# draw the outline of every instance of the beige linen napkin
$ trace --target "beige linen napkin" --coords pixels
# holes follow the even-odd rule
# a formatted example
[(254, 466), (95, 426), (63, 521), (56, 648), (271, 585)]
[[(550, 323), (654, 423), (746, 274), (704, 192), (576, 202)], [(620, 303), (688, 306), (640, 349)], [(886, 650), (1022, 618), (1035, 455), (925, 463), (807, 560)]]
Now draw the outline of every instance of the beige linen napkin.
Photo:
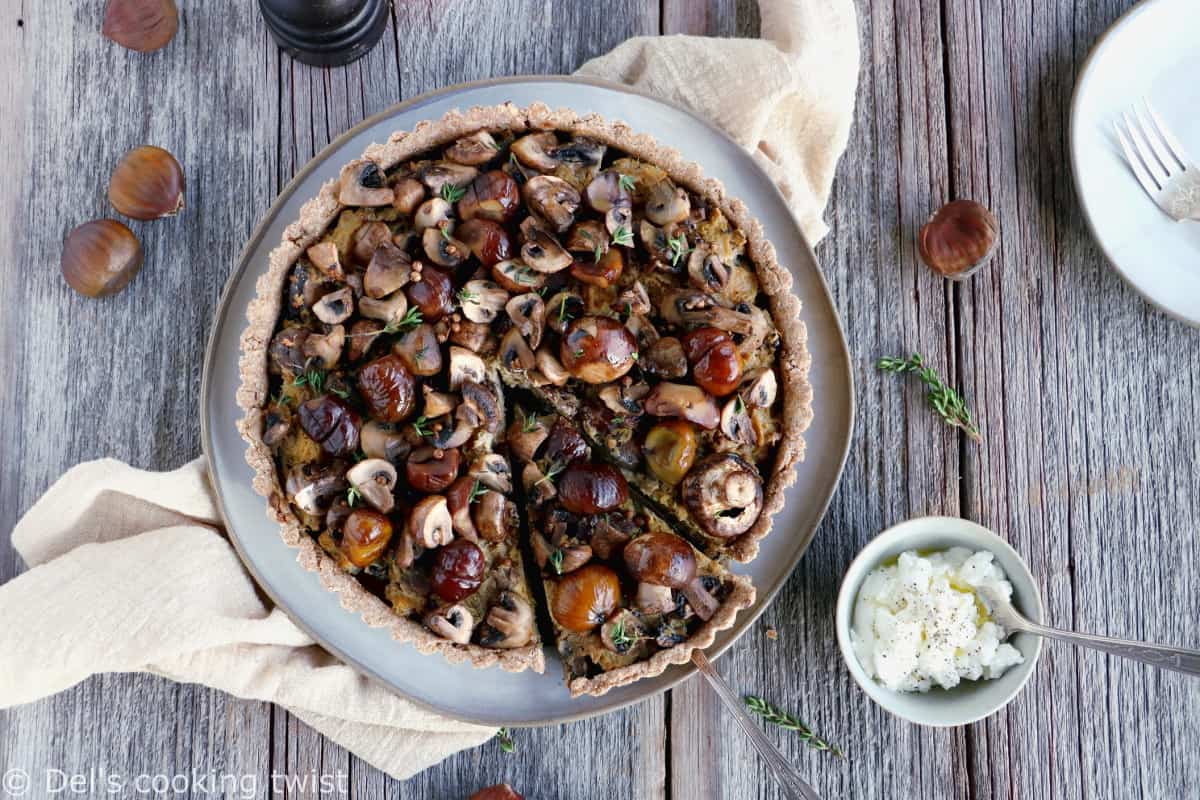
[[(30, 702), (68, 688), (94, 673), (142, 671), (217, 688), (239, 697), (280, 704), (337, 743), (397, 778), (407, 777), (459, 750), (486, 742), (495, 730), (448, 720), (419, 709), (328, 656), (283, 614), (265, 603), (222, 532), (202, 458), (170, 473), (144, 472), (111, 460), (84, 463), (65, 474), (18, 523), (11, 541), (31, 569), (0, 588), (0, 708)], [(762, 24), (770, 40), (734, 40), (693, 37), (635, 38), (583, 66), (581, 73), (625, 82), (692, 108), (715, 121), (756, 156), (783, 189), (809, 239), (815, 241), (827, 231), (821, 215), (852, 116), (859, 53), (852, 0), (762, 0)]]

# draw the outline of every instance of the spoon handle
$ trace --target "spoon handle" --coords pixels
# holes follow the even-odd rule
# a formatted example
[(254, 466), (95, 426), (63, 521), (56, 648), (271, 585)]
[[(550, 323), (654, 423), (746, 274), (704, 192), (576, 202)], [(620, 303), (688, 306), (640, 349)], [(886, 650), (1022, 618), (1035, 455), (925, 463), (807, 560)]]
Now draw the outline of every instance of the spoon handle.
[(771, 769), (785, 796), (794, 800), (821, 800), (820, 796), (807, 784), (778, 748), (771, 742), (744, 708), (742, 702), (718, 673), (704, 654), (698, 649), (692, 651), (692, 660), (739, 725), (751, 740), (759, 754)]
[(1027, 622), (1026, 626), (1031, 633), (1126, 658), (1133, 659), (1157, 667), (1195, 676), (1200, 676), (1200, 651), (1182, 648), (1151, 644), (1096, 635), (1065, 631)]

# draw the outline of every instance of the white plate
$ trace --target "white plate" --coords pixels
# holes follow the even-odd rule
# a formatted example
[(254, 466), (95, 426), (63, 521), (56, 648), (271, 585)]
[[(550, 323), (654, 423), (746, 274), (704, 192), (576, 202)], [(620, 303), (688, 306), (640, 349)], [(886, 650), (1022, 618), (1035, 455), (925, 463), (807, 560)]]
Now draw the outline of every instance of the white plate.
[(449, 665), (436, 655), (423, 655), (340, 607), (337, 596), (321, 587), (316, 574), (304, 571), (266, 513), (266, 503), (251, 488), (252, 473), (244, 459), (245, 446), (234, 426), (240, 415), (234, 399), (238, 383), (239, 337), (245, 325), (245, 309), (285, 227), (298, 218), (300, 206), (370, 144), (456, 108), (512, 102), (523, 106), (537, 101), (622, 120), (677, 147), (749, 205), (777, 249), (781, 263), (791, 268), (808, 329), (815, 422), (806, 435), (807, 455), (756, 561), (736, 569), (751, 577), (759, 591), (756, 604), (739, 615), (734, 627), (719, 634), (707, 653), (714, 658), (729, 647), (765, 609), (806, 550), (836, 486), (848, 449), (853, 416), (853, 395), (848, 354), (835, 311), (815, 259), (775, 186), (744, 151), (713, 127), (681, 109), (624, 88), (560, 77), (500, 80), (454, 87), (415, 99), (369, 119), (329, 144), (283, 191), (250, 239), (218, 308), (206, 356), (202, 395), (202, 438), (219, 504), (231, 537), (249, 571), (275, 603), (329, 651), (417, 703), (457, 719), (500, 725), (547, 724), (604, 713), (663, 691), (695, 672), (691, 665), (674, 667), (662, 674), (596, 697), (570, 698), (551, 647), (545, 674), (474, 670), (469, 664)]
[(1123, 15), (1098, 41), (1084, 66), (1074, 92), (1070, 132), (1070, 150), (1076, 189), (1093, 235), (1117, 271), (1141, 295), (1167, 313), (1190, 324), (1200, 326), (1200, 222), (1174, 222), (1153, 203), (1123, 160), (1112, 122), (1143, 97), (1149, 98), (1162, 118), (1186, 148), (1192, 159), (1200, 162), (1200, 3), (1195, 0), (1148, 0)]

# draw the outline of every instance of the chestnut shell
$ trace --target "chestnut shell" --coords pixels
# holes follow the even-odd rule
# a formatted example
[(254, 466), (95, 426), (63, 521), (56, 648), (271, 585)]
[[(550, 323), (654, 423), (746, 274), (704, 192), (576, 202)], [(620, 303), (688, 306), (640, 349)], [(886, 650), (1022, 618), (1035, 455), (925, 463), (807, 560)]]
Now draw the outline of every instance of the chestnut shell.
[(999, 240), (999, 226), (997, 220), (986, 207), (972, 200), (955, 200), (940, 208), (920, 230), (918, 245), (921, 258), (932, 269), (946, 277), (962, 279), (988, 262), (996, 251)]
[(73, 229), (65, 240), (61, 260), (62, 275), (70, 287), (81, 294), (91, 297), (107, 296), (122, 290), (143, 266), (144, 254), (140, 242), (128, 227), (117, 221), (104, 219), (85, 223)]
[(399, 355), (389, 354), (370, 362), (360, 369), (357, 376), (358, 388), (368, 407), (371, 416), (383, 422), (401, 422), (413, 413), (416, 404), (415, 381)]
[(145, 145), (133, 149), (122, 157), (114, 169), (109, 181), (108, 198), (115, 211), (131, 218), (146, 221), (175, 215), (183, 208), (185, 183), (182, 167), (171, 153), (160, 147)]

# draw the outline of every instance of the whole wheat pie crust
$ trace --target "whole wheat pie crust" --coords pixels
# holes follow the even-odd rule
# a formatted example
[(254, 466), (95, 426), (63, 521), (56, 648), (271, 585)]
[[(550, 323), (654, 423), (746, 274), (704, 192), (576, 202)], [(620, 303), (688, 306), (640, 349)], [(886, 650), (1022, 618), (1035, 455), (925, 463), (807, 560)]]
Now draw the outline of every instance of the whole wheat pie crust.
[(543, 635), (557, 646), (571, 695), (599, 694), (686, 661), (755, 601), (753, 585), (726, 565), (753, 559), (795, 475), (812, 415), (806, 331), (788, 274), (746, 207), (674, 150), (620, 122), (560, 109), (506, 104), (455, 111), (371, 146), (307, 203), (271, 254), (241, 339), (240, 429), (257, 491), (302, 565), (365, 621), (426, 653), (512, 671), (544, 668)]

